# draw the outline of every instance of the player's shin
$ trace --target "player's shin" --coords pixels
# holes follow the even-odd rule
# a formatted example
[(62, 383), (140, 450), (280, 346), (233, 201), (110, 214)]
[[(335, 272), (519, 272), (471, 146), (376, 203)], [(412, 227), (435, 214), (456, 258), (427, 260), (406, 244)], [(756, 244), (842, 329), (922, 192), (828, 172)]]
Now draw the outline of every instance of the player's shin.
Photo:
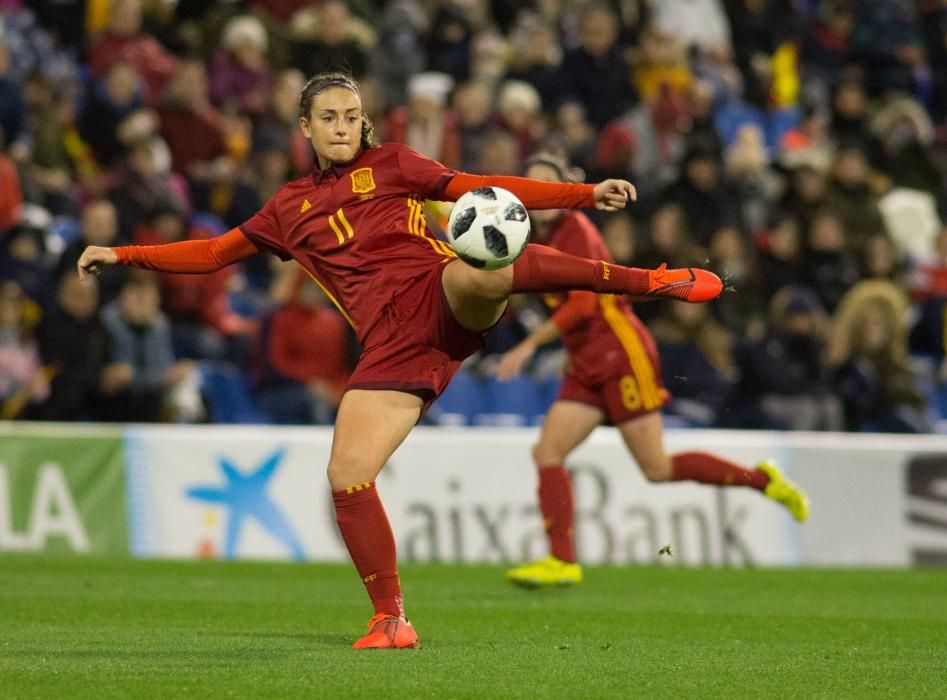
[(722, 282), (714, 273), (698, 268), (668, 269), (663, 265), (654, 270), (627, 267), (604, 261), (572, 256), (542, 245), (529, 244), (513, 265), (512, 293), (581, 290), (612, 294), (627, 294), (638, 297), (663, 297), (692, 302), (704, 302), (716, 298), (723, 291)]
[(766, 474), (757, 469), (748, 469), (738, 464), (711, 453), (695, 451), (675, 454), (671, 457), (673, 481), (691, 480), (707, 484), (742, 486), (746, 486), (763, 491), (770, 480)]
[(530, 292), (552, 292), (574, 290), (583, 290), (607, 293), (645, 294), (648, 290), (648, 270), (629, 268), (595, 260), (569, 255), (546, 246), (529, 244), (513, 265), (513, 293)]
[(383, 505), (373, 482), (354, 486), (333, 493), (337, 523), (350, 555), (372, 601), (376, 614), (380, 613), (397, 617), (404, 617), (403, 602), (397, 570), (395, 540)]
[(550, 554), (562, 561), (571, 563), (576, 562), (574, 539), (574, 500), (572, 484), (569, 473), (563, 465), (539, 467), (539, 503), (550, 547)]

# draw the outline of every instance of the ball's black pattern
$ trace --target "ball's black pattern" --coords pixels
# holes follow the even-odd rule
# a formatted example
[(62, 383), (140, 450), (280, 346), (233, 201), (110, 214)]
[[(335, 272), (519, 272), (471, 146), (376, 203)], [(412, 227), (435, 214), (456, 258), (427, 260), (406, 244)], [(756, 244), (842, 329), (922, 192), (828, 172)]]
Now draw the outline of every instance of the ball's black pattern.
[(491, 200), (497, 200), (497, 196), (496, 193), (492, 187), (483, 187), (471, 190), (472, 194)]
[(486, 260), (481, 260), (471, 256), (462, 253), (457, 250), (457, 254), (460, 259), (467, 264), (476, 268), (485, 268), (487, 264)]
[(503, 219), (521, 222), (526, 220), (527, 214), (525, 207), (515, 202), (508, 205), (504, 213)]
[(457, 216), (452, 227), (451, 232), (452, 237), (456, 240), (469, 231), (470, 228), (477, 215), (475, 207), (470, 207)]
[(491, 225), (484, 225), (483, 230), (484, 239), (487, 249), (498, 258), (505, 258), (509, 253), (508, 244), (506, 236), (498, 229)]

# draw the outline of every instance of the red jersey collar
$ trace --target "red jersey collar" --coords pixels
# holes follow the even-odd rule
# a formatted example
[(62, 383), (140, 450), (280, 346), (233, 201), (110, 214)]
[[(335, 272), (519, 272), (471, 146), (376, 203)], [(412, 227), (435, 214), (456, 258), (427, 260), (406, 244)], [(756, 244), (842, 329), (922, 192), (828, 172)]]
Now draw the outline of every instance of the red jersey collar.
[(365, 150), (361, 145), (353, 158), (343, 163), (333, 165), (324, 170), (318, 170), (318, 157), (316, 156), (312, 171), (312, 178), (314, 185), (319, 186), (328, 177), (334, 175), (335, 179), (339, 179), (349, 171), (363, 154)]

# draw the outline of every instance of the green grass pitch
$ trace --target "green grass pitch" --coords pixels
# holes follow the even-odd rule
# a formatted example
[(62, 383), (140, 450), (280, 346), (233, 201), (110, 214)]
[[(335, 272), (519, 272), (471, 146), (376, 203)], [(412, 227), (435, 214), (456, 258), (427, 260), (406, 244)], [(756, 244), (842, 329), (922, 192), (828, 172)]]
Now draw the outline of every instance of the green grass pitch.
[(592, 568), (583, 585), (571, 590), (523, 591), (505, 584), (499, 566), (403, 565), (402, 576), (409, 611), (424, 644), (422, 650), (356, 652), (348, 648), (372, 612), (357, 577), (349, 566), (203, 562), (153, 562), (0, 555), (0, 698), (352, 697), (459, 698), (845, 697), (940, 698), (947, 696), (947, 571), (783, 570), (686, 569), (674, 567)]

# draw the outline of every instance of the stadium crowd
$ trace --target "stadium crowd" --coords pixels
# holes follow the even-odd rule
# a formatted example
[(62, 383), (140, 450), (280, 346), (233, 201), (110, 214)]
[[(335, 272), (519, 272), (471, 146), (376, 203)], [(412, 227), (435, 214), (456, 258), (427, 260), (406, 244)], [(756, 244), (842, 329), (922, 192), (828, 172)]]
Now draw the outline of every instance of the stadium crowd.
[[(715, 270), (727, 282), (724, 297), (706, 306), (664, 301), (635, 306), (660, 345), (664, 383), (675, 398), (667, 410), (685, 425), (749, 428), (929, 432), (947, 419), (947, 187), (947, 3), (940, 0), (521, 0), (510, 2), (479, 0), (250, 0), (213, 3), (189, 0), (0, 0), (0, 416), (52, 420), (329, 422), (359, 350), (344, 319), (299, 267), (264, 255), (211, 275), (190, 276), (111, 269), (92, 282), (79, 283), (74, 266), (85, 245), (150, 244), (215, 236), (246, 221), (284, 183), (312, 169), (311, 149), (298, 127), (298, 96), (308, 74), (333, 68), (351, 72), (362, 84), (362, 102), (382, 140), (399, 141), (459, 171), (519, 175), (525, 159), (539, 148), (568, 155), (579, 179), (627, 178), (638, 186), (638, 203), (617, 216), (591, 212), (617, 262), (643, 267), (700, 265)], [(541, 300), (524, 297), (512, 304), (483, 353), (470, 361), (466, 376), (490, 376), (498, 357), (544, 319)], [(535, 357), (534, 382), (554, 376), (562, 356), (555, 349)], [(444, 221), (444, 208), (429, 202), (426, 214), (435, 231)]]

